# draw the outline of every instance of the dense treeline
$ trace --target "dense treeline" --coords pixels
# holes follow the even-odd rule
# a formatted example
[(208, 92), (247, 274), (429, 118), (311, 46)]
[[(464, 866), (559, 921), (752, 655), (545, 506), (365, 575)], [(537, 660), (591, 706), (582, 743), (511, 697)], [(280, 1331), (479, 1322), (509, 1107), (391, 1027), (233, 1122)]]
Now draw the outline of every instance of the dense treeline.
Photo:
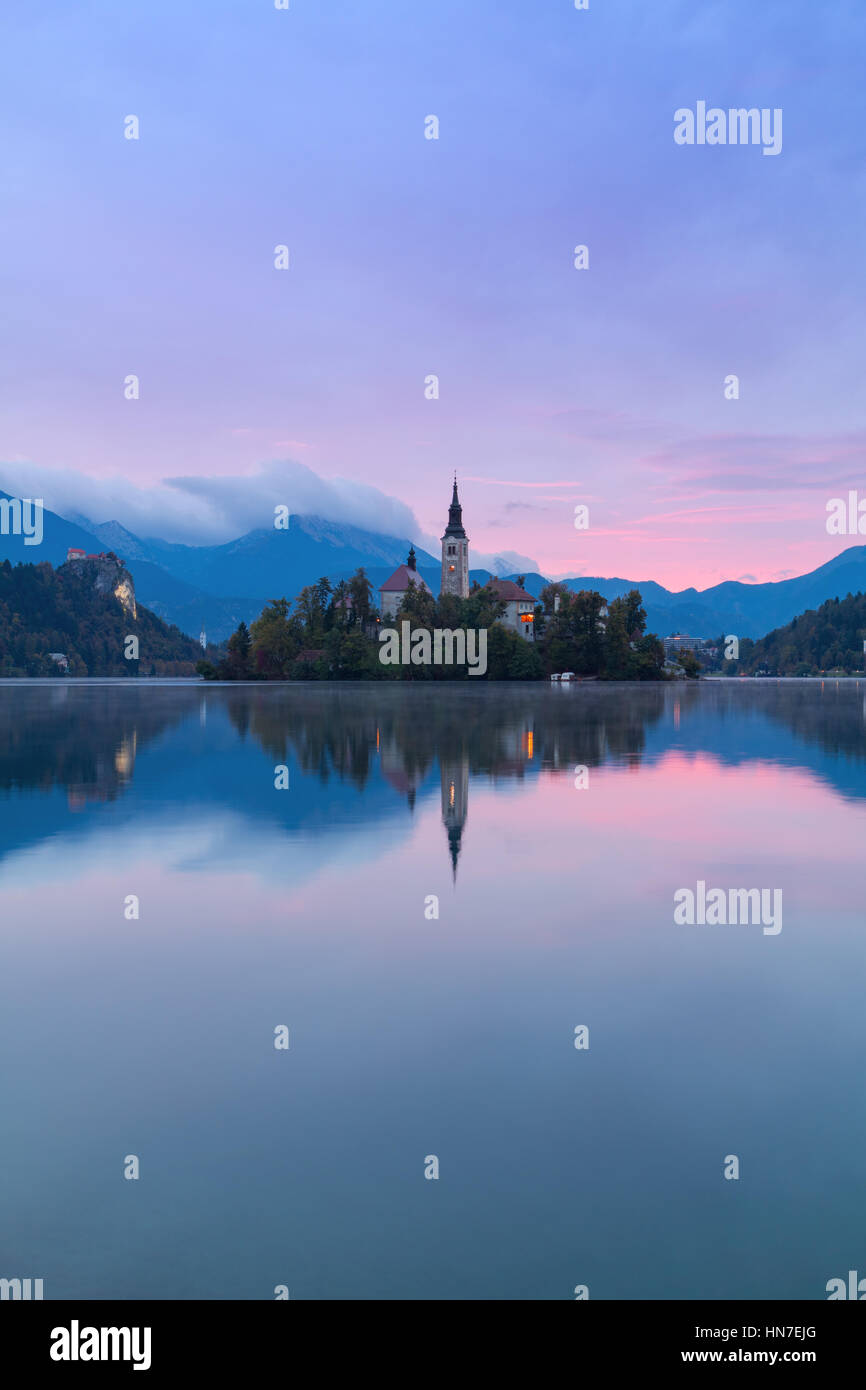
[(433, 680), (473, 679), (464, 665), (385, 665), (380, 659), (379, 631), (409, 621), (410, 629), (485, 630), (487, 634), (487, 680), (539, 680), (561, 671), (613, 680), (663, 679), (664, 652), (659, 638), (645, 634), (646, 614), (637, 589), (607, 605), (598, 593), (574, 593), (561, 585), (546, 585), (535, 608), (536, 642), (528, 641), (502, 623), (505, 607), (491, 587), (474, 585), (467, 599), (445, 594), (437, 598), (420, 585), (411, 584), (394, 618), (382, 621), (374, 605), (372, 587), (362, 568), (352, 578), (333, 587), (325, 577), (303, 589), (293, 605), (285, 598), (271, 600), (249, 630), (243, 622), (230, 639), (224, 657), (216, 664), (202, 660), (197, 667), (206, 679), (344, 679)]
[(657, 680), (663, 678), (664, 648), (660, 637), (646, 633), (647, 615), (637, 588), (607, 603), (596, 591), (572, 592), (559, 584), (549, 584), (542, 590), (536, 610), (537, 643), (545, 674), (568, 669), (579, 675), (596, 675), (605, 680)]
[[(815, 676), (829, 674), (864, 674), (864, 644), (866, 637), (866, 595), (859, 593), (829, 600), (815, 610), (809, 610), (796, 617), (787, 625), (758, 640), (743, 639), (740, 644), (738, 661), (720, 660), (719, 669), (729, 675), (762, 673), (783, 676)], [(720, 638), (719, 649), (723, 650), (725, 638)]]
[[(83, 562), (54, 569), (49, 563), (11, 565), (7, 559), (0, 564), (0, 676), (57, 676), (62, 670), (48, 653), (63, 653), (68, 661), (67, 674), (74, 676), (194, 675), (200, 648), (196, 642), (139, 605), (135, 620), (127, 613), (113, 593), (102, 593), (96, 589), (97, 563)], [(124, 659), (125, 641), (130, 635), (139, 638), (139, 660)]]

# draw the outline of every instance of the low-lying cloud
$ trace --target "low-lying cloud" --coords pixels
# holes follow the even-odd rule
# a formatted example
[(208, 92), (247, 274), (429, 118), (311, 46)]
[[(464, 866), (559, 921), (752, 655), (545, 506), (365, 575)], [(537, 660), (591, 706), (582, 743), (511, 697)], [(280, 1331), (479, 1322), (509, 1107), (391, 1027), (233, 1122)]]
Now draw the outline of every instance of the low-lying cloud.
[[(539, 566), (536, 560), (513, 551), (501, 551), (494, 554), (489, 554), (477, 551), (470, 544), (470, 569), (487, 569), (494, 575), (499, 577), (521, 573), (527, 574), (539, 572)], [(438, 553), (438, 548), (432, 553)]]
[(214, 544), (234, 539), (252, 530), (272, 527), (275, 506), (286, 505), (293, 514), (313, 515), (380, 534), (417, 538), (421, 530), (410, 507), (370, 485), (340, 478), (324, 479), (305, 466), (285, 459), (262, 465), (257, 472), (240, 476), (169, 477), (152, 486), (140, 487), (119, 477), (95, 478), (74, 470), (51, 468), (28, 462), (0, 463), (0, 489), (16, 496), (41, 497), (46, 508), (72, 520), (87, 519), (95, 523), (116, 520), (141, 538), (155, 537), (188, 544)]

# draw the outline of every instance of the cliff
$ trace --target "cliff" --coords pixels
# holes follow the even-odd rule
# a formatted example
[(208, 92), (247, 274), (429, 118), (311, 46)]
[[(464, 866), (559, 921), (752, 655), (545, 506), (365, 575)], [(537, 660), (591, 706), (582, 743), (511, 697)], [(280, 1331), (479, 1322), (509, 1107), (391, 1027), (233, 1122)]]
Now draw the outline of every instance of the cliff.
[(137, 603), (132, 575), (114, 554), (72, 558), (55, 570), (49, 563), (11, 565), (8, 560), (0, 562), (0, 676), (192, 676), (202, 654), (199, 644)]
[(136, 619), (136, 601), (133, 577), (113, 552), (108, 552), (95, 557), (74, 558), (67, 561), (68, 566), (91, 581), (96, 592), (102, 595), (111, 595), (119, 601), (125, 613)]

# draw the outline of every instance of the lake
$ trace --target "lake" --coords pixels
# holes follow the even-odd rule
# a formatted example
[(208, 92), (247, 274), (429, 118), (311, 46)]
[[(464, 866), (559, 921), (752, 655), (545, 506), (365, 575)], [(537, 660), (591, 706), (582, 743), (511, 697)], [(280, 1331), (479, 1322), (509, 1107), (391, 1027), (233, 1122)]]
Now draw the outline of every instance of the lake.
[[(864, 847), (866, 843), (866, 680), (626, 685), (321, 684), (220, 686), (163, 682), (6, 682), (0, 685), (0, 1032), (4, 1137), (0, 1207), (0, 1277), (43, 1278), (46, 1299), (273, 1299), (280, 1285), (295, 1299), (571, 1299), (582, 1285), (593, 1299), (824, 1299), (827, 1280), (866, 1268)], [(675, 894), (747, 890), (780, 892), (779, 921), (675, 922)]]

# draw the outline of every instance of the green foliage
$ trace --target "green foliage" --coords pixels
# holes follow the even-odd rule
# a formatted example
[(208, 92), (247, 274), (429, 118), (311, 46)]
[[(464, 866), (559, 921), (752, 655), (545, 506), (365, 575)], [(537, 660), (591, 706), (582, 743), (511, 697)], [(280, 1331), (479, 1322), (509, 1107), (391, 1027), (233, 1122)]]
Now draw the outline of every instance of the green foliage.
[(249, 665), (256, 676), (266, 679), (284, 678), (292, 662), (304, 644), (302, 627), (298, 619), (290, 615), (289, 604), (285, 597), (270, 601), (250, 629), (250, 646)]
[(334, 613), (329, 603), (331, 596), (331, 587), (327, 578), (323, 577), (316, 584), (303, 588), (296, 601), (298, 614), (311, 645), (320, 644), (323, 639), (328, 615)]
[(437, 615), (437, 601), (427, 588), (410, 580), (409, 586), (398, 607), (395, 619), (395, 625), (408, 618), (414, 627), (432, 628), (440, 624)]
[(461, 606), (458, 626), (466, 628), (488, 628), (505, 615), (506, 606), (488, 585), (482, 587), (475, 583), (466, 599), (458, 600)]
[(241, 622), (238, 628), (229, 640), (228, 646), (227, 665), (230, 679), (241, 680), (249, 679), (251, 672), (251, 650), (252, 644), (250, 634), (245, 623)]
[(701, 670), (701, 664), (698, 660), (693, 651), (685, 649), (679, 653), (677, 660), (679, 665), (683, 670), (688, 678), (693, 679), (697, 679)]
[(577, 594), (559, 585), (547, 585), (536, 609), (536, 642), (503, 625), (506, 606), (490, 585), (474, 585), (466, 599), (445, 593), (436, 599), (422, 583), (411, 582), (392, 620), (383, 623), (374, 608), (371, 583), (361, 568), (349, 579), (331, 587), (326, 579), (303, 589), (292, 606), (286, 598), (270, 601), (247, 635), (243, 623), (230, 640), (226, 658), (215, 667), (202, 663), (201, 672), (207, 679), (378, 680), (442, 681), (485, 679), (470, 675), (468, 666), (438, 664), (384, 664), (380, 659), (380, 632), (408, 623), (409, 641), (416, 630), (485, 631), (487, 635), (487, 680), (537, 681), (563, 669), (604, 679), (663, 680), (664, 651), (659, 638), (643, 634), (647, 617), (637, 589), (611, 603), (608, 612), (602, 595), (587, 590)]
[(381, 669), (375, 644), (360, 631), (342, 633), (335, 631), (329, 633), (325, 643), (327, 666), (326, 678), (352, 680), (377, 678)]
[(364, 568), (360, 567), (351, 578), (348, 585), (348, 596), (351, 604), (349, 612), (349, 629), (363, 630), (364, 626), (371, 621), (375, 612), (372, 584), (366, 574)]
[(739, 668), (750, 675), (762, 671), (785, 676), (833, 674), (863, 674), (865, 665), (863, 643), (866, 638), (866, 595), (860, 592), (841, 599), (837, 597), (824, 603), (816, 610), (809, 610), (795, 618), (791, 623), (752, 643), (741, 642)]
[[(193, 675), (201, 650), (198, 643), (138, 604), (136, 619), (131, 617), (112, 593), (101, 593), (96, 590), (97, 562), (86, 562), (54, 568), (46, 562), (14, 566), (7, 559), (0, 564), (0, 676), (58, 676), (63, 671), (48, 655), (49, 651), (66, 654), (70, 676), (136, 677), (139, 671), (168, 676)], [(125, 638), (135, 635), (139, 640), (139, 661), (124, 658)]]
[(488, 635), (488, 665), (487, 678), (494, 680), (537, 680), (543, 677), (542, 662), (534, 644), (498, 623), (490, 628)]
[(645, 635), (646, 615), (639, 590), (634, 590), (606, 605), (602, 596), (594, 591), (573, 592), (562, 584), (548, 584), (542, 591), (536, 611), (537, 648), (544, 671), (548, 674), (571, 671), (578, 675), (589, 675), (608, 680), (663, 680), (664, 651), (660, 638)]

